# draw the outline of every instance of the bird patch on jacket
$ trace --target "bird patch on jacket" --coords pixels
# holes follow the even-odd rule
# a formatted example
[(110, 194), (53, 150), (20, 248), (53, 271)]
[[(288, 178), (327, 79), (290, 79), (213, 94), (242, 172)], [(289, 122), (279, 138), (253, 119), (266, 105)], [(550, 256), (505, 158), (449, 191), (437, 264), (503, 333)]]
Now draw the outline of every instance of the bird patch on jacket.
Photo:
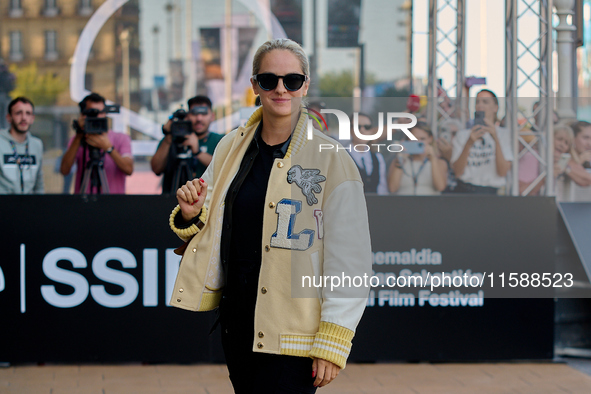
[(325, 181), (326, 177), (322, 176), (319, 169), (304, 169), (299, 165), (295, 165), (288, 171), (287, 180), (289, 184), (295, 183), (301, 189), (303, 194), (306, 198), (307, 203), (311, 206), (319, 202), (314, 193), (322, 192), (322, 187), (318, 184)]

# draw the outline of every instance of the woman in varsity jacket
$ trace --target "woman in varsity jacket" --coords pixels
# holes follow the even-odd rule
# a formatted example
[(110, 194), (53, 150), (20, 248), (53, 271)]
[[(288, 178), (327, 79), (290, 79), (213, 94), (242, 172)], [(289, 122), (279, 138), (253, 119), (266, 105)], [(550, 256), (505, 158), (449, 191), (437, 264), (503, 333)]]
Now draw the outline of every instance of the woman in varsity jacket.
[(177, 191), (178, 206), (171, 213), (170, 226), (186, 243), (171, 302), (173, 306), (195, 311), (208, 311), (219, 307), (223, 346), (232, 383), (236, 392), (290, 392), (311, 393), (332, 381), (346, 364), (356, 327), (364, 311), (369, 290), (368, 278), (371, 274), (371, 252), (368, 220), (362, 182), (356, 165), (344, 149), (320, 150), (321, 144), (337, 146), (336, 142), (308, 125), (307, 109), (301, 103), (310, 85), (308, 60), (301, 47), (287, 38), (267, 41), (256, 52), (253, 62), (252, 86), (262, 103), (245, 125), (227, 134), (217, 146), (211, 163), (202, 178), (189, 182)]

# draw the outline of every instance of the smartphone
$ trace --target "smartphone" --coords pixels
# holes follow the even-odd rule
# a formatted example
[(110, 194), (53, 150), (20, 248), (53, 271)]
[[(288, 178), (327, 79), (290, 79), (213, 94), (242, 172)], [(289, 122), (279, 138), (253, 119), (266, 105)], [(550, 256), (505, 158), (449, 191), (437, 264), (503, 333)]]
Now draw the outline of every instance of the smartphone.
[(562, 153), (559, 159), (557, 164), (562, 172), (565, 170), (571, 158), (571, 155), (568, 153)]
[(403, 146), (403, 152), (412, 155), (423, 154), (425, 149), (424, 144), (424, 142), (420, 141), (404, 141), (400, 144)]
[(474, 125), (481, 125), (486, 126), (486, 124), (484, 120), (484, 112), (482, 111), (475, 111), (474, 120)]

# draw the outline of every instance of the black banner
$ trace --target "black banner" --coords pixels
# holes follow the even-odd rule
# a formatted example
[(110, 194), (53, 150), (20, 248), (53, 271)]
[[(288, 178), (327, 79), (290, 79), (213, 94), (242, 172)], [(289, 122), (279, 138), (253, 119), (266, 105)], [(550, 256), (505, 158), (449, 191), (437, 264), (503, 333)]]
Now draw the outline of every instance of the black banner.
[[(171, 251), (182, 243), (168, 228), (168, 217), (176, 202), (174, 198), (162, 196), (114, 196), (0, 196), (0, 212), (3, 229), (0, 244), (3, 252), (0, 261), (0, 309), (4, 316), (0, 328), (0, 361), (16, 363), (43, 362), (223, 362), (218, 332), (208, 337), (216, 313), (192, 313), (167, 306), (180, 259)], [(480, 269), (489, 264), (519, 268), (519, 261), (535, 259), (543, 268), (553, 263), (556, 210), (553, 199), (541, 198), (367, 196), (375, 262), (382, 258), (378, 253), (408, 253), (415, 266), (409, 263), (407, 268), (420, 271), (419, 262), (441, 258), (441, 269), (471, 268)], [(413, 305), (376, 289), (368, 301), (368, 307), (356, 333), (350, 361), (546, 359), (553, 357), (553, 299), (487, 299), (476, 301), (450, 297), (447, 305), (436, 304), (428, 297), (416, 298)], [(376, 272), (391, 270), (392, 266), (381, 261), (373, 266)]]
[[(522, 198), (487, 196), (448, 196), (426, 197), (367, 196), (375, 274), (382, 272), (400, 273), (404, 270), (424, 276), (425, 272), (471, 273), (486, 272), (495, 274), (531, 271), (533, 266), (536, 272), (553, 272), (556, 225), (556, 206), (553, 198)], [(479, 289), (468, 286), (432, 290), (427, 286), (422, 289), (378, 287), (372, 290), (366, 311), (358, 329), (361, 338), (355, 338), (352, 353), (354, 359), (369, 361), (415, 360), (460, 361), (518, 359), (551, 359), (553, 354), (554, 298), (522, 299), (504, 298), (486, 298), (490, 290), (483, 290), (484, 297), (480, 298)], [(387, 255), (393, 256), (389, 265)]]
[(0, 294), (0, 303), (5, 322), (0, 330), (0, 360), (14, 362), (121, 362), (144, 361), (164, 362), (219, 361), (223, 359), (219, 341), (207, 335), (215, 317), (213, 313), (190, 313), (166, 306), (168, 302), (167, 290), (171, 287), (178, 268), (178, 258), (171, 250), (183, 243), (168, 229), (167, 220), (176, 200), (161, 196), (112, 196), (1, 196), (0, 211), (4, 228), (1, 244), (3, 252), (0, 264), (5, 276), (5, 288)]

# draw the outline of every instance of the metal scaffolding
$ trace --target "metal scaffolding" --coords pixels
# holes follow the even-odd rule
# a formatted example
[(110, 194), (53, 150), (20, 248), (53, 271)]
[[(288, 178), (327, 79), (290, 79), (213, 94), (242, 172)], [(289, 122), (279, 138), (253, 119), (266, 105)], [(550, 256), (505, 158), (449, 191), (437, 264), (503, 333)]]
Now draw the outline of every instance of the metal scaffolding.
[[(505, 0), (506, 14), (506, 59), (505, 126), (512, 130), (514, 158), (510, 180), (507, 185), (507, 194), (519, 195), (519, 159), (526, 154), (532, 155), (539, 162), (539, 176), (520, 194), (527, 195), (534, 189), (541, 189), (541, 194), (552, 195), (554, 190), (553, 183), (553, 128), (548, 126), (553, 125), (554, 106), (552, 84), (552, 0)], [(428, 121), (436, 136), (438, 123), (446, 120), (452, 116), (442, 105), (447, 103), (444, 97), (454, 97), (456, 105), (455, 113), (465, 125), (465, 111), (460, 110), (468, 103), (462, 101), (465, 81), (464, 62), (465, 5), (464, 0), (429, 0), (429, 48)], [(455, 80), (450, 83), (445, 80), (443, 86), (439, 85), (438, 76), (443, 67), (455, 67)], [(525, 42), (520, 33), (520, 27), (531, 36), (531, 26), (533, 18), (539, 22), (534, 41)], [(441, 22), (445, 12), (445, 21), (450, 21), (450, 14), (457, 22), (455, 26), (445, 28)], [(531, 106), (537, 97), (538, 104), (535, 110), (531, 112)], [(528, 109), (522, 106), (529, 100)]]
[[(461, 103), (464, 87), (465, 75), (464, 66), (465, 42), (464, 38), (465, 30), (465, 0), (429, 0), (429, 63), (428, 96), (429, 100), (428, 109), (428, 122), (431, 126), (433, 133), (437, 136), (438, 119), (445, 120), (452, 117), (446, 106), (450, 104), (447, 98), (454, 97), (457, 104)], [(444, 81), (443, 85), (439, 83), (439, 71), (445, 68), (453, 68), (455, 72), (455, 81)], [(456, 21), (455, 25), (441, 22), (451, 19)]]
[[(545, 182), (542, 194), (553, 195), (553, 124), (554, 106), (552, 84), (552, 0), (505, 0), (506, 12), (506, 125), (513, 133), (513, 154), (512, 173), (510, 187), (511, 194), (515, 196), (520, 195), (519, 186), (519, 159), (528, 153), (536, 159), (539, 165), (539, 176), (520, 194), (525, 196)], [(534, 17), (538, 20), (539, 30), (537, 38), (530, 42), (524, 42), (520, 35), (520, 27), (526, 28), (524, 22), (527, 18), (527, 29), (531, 30), (531, 22)], [(527, 101), (524, 91), (537, 91), (538, 106), (530, 112), (519, 104)], [(532, 69), (532, 58), (536, 66)]]

